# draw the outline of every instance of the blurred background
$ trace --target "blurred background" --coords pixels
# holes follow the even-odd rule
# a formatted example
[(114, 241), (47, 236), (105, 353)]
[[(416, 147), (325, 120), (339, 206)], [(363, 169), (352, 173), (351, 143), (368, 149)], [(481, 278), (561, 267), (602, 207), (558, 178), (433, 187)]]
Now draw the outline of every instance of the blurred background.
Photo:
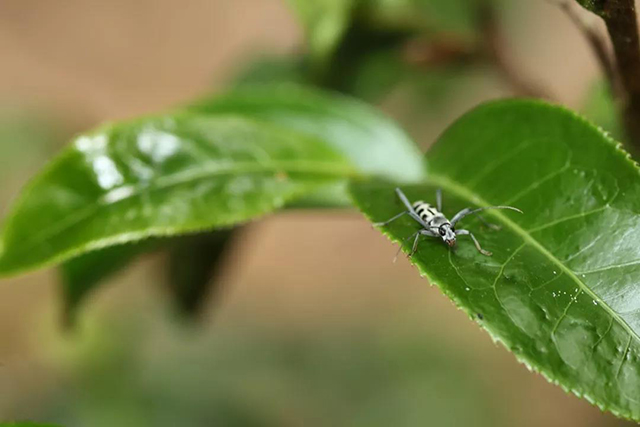
[[(70, 426), (560, 426), (621, 426), (627, 424), (570, 395), (525, 368), (416, 273), (404, 258), (392, 264), (396, 249), (355, 211), (288, 212), (245, 227), (234, 239), (212, 292), (195, 322), (182, 319), (173, 308), (159, 270), (166, 255), (146, 255), (91, 294), (79, 312), (75, 330), (61, 327), (62, 305), (57, 271), (50, 270), (0, 282), (0, 420), (24, 419)], [(227, 86), (257, 58), (281, 57), (303, 49), (303, 32), (292, 9), (282, 0), (64, 0), (0, 0), (0, 208), (3, 214), (24, 183), (75, 134), (104, 122), (166, 109)], [(585, 112), (597, 110), (589, 97), (599, 81), (599, 70), (586, 41), (567, 16), (548, 0), (503, 1), (499, 15), (505, 54), (517, 71), (562, 103)], [(453, 119), (484, 99), (513, 95), (513, 87), (482, 66), (466, 70), (441, 69), (412, 83), (397, 86), (375, 99), (380, 108), (400, 122), (424, 150)], [(381, 84), (374, 73), (359, 80), (363, 93)]]

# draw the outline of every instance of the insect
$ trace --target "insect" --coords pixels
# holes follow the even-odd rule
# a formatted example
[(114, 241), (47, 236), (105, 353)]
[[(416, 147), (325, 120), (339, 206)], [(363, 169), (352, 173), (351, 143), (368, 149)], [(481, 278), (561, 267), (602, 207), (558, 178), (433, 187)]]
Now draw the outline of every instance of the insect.
[[(463, 218), (469, 215), (476, 214), (481, 211), (489, 209), (509, 209), (522, 213), (522, 210), (509, 206), (491, 206), (478, 208), (474, 209), (466, 208), (455, 214), (451, 220), (448, 220), (442, 212), (442, 193), (439, 188), (436, 192), (436, 208), (422, 201), (417, 201), (412, 205), (400, 188), (396, 188), (395, 191), (398, 197), (407, 209), (386, 221), (373, 224), (376, 226), (384, 226), (407, 214), (423, 227), (411, 235), (406, 240), (414, 238), (412, 249), (409, 255), (410, 257), (416, 252), (418, 243), (420, 236), (435, 237), (439, 237), (450, 247), (455, 246), (457, 237), (463, 235), (468, 235), (474, 243), (477, 250), (482, 254), (491, 257), (492, 253), (483, 249), (474, 235), (468, 230), (455, 228), (456, 224)], [(499, 227), (493, 224), (487, 223), (482, 217), (478, 215), (479, 219), (490, 227), (499, 229)], [(398, 252), (399, 253), (402, 247), (402, 243)]]

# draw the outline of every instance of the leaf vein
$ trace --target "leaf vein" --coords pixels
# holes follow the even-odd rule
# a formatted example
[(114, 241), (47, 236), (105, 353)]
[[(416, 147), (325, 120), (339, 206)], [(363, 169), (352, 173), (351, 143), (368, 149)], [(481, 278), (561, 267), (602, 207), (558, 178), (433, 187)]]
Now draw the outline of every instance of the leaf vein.
[(564, 276), (564, 272), (562, 270), (559, 275), (557, 275), (551, 279), (540, 285), (536, 287), (531, 288), (529, 295), (532, 295), (533, 292), (543, 288), (547, 286), (560, 278)]
[(616, 378), (618, 378), (623, 366), (626, 359), (626, 357), (629, 351), (632, 339), (631, 335), (629, 335), (629, 339), (628, 340), (624, 351), (623, 351), (621, 360), (616, 372)]
[[(588, 295), (594, 300), (630, 334), (636, 341), (640, 342), (640, 336), (603, 300), (595, 293), (583, 282), (579, 279), (577, 275), (531, 235), (530, 230), (526, 230), (511, 220), (503, 213), (497, 210), (493, 210), (488, 213), (498, 218), (514, 232), (539, 251), (554, 264), (567, 274), (569, 278), (577, 284)], [(434, 184), (454, 193), (475, 203), (480, 206), (489, 206), (492, 205), (480, 197), (472, 193), (460, 184), (444, 176), (432, 174), (429, 179)]]
[(581, 275), (585, 275), (597, 273), (605, 271), (612, 269), (629, 267), (633, 266), (640, 265), (640, 260), (635, 260), (624, 263), (616, 264), (600, 267), (595, 269), (576, 272), (576, 274)]
[(493, 161), (485, 166), (474, 178), (467, 182), (467, 186), (473, 188), (485, 177), (500, 166), (500, 165), (516, 155), (520, 152), (529, 147), (535, 141), (531, 140), (527, 140), (519, 145), (513, 150), (502, 157)]
[(612, 329), (614, 321), (613, 317), (610, 317), (610, 322), (606, 331), (603, 333), (592, 347), (592, 353), (594, 352), (596, 348), (605, 338), (610, 332)]
[(534, 182), (526, 188), (509, 199), (503, 203), (506, 205), (511, 205), (514, 201), (518, 200), (528, 193), (534, 190), (546, 182), (565, 172), (569, 169), (571, 163), (571, 157), (569, 157), (566, 164), (561, 168), (557, 170)]
[(610, 208), (610, 206), (607, 202), (607, 204), (595, 209), (564, 217), (542, 225), (534, 228), (527, 229), (523, 230), (530, 233), (538, 232), (564, 222), (585, 217), (593, 214), (598, 213)]
[(145, 190), (154, 191), (168, 188), (192, 181), (196, 181), (209, 178), (213, 176), (241, 173), (251, 173), (274, 172), (282, 170), (289, 172), (301, 172), (325, 174), (331, 176), (354, 175), (350, 168), (342, 168), (342, 175), (339, 168), (334, 165), (327, 165), (320, 163), (314, 165), (313, 162), (297, 162), (283, 162), (275, 163), (270, 167), (253, 163), (233, 163), (231, 168), (220, 167), (203, 169), (195, 171), (188, 171), (167, 176), (157, 180), (153, 185), (138, 185), (124, 197), (114, 202), (105, 203), (108, 193), (65, 219), (57, 223), (55, 227), (42, 230), (25, 244), (24, 250), (27, 251), (67, 230), (94, 213), (106, 204), (111, 206), (132, 198), (146, 194)]
[(569, 303), (567, 305), (562, 314), (556, 322), (551, 332), (551, 336), (554, 337), (554, 343), (555, 341), (555, 333), (557, 329), (562, 321), (566, 316), (568, 313), (568, 311), (573, 304), (573, 303), (577, 301), (578, 297), (582, 292), (579, 288), (576, 292), (570, 299)]

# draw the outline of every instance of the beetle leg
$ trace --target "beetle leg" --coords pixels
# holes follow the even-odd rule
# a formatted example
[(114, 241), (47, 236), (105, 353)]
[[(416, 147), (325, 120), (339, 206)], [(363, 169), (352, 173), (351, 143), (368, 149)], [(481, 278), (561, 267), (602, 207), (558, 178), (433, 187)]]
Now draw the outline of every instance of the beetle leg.
[(373, 224), (374, 226), (378, 226), (378, 227), (387, 225), (395, 220), (408, 213), (410, 213), (408, 211), (404, 211), (394, 216), (388, 220), (383, 222), (378, 222)]
[(480, 245), (478, 241), (475, 237), (471, 232), (467, 230), (462, 229), (460, 230), (455, 230), (456, 236), (461, 235), (469, 235), (474, 243), (477, 250), (482, 254), (486, 256), (492, 256), (492, 253), (483, 249)]

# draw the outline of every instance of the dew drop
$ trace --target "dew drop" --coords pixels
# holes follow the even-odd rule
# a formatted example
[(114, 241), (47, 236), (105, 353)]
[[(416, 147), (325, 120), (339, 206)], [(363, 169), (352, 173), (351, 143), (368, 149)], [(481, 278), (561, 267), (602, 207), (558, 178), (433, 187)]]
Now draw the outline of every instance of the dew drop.
[(555, 275), (558, 273), (554, 270), (553, 273)]

